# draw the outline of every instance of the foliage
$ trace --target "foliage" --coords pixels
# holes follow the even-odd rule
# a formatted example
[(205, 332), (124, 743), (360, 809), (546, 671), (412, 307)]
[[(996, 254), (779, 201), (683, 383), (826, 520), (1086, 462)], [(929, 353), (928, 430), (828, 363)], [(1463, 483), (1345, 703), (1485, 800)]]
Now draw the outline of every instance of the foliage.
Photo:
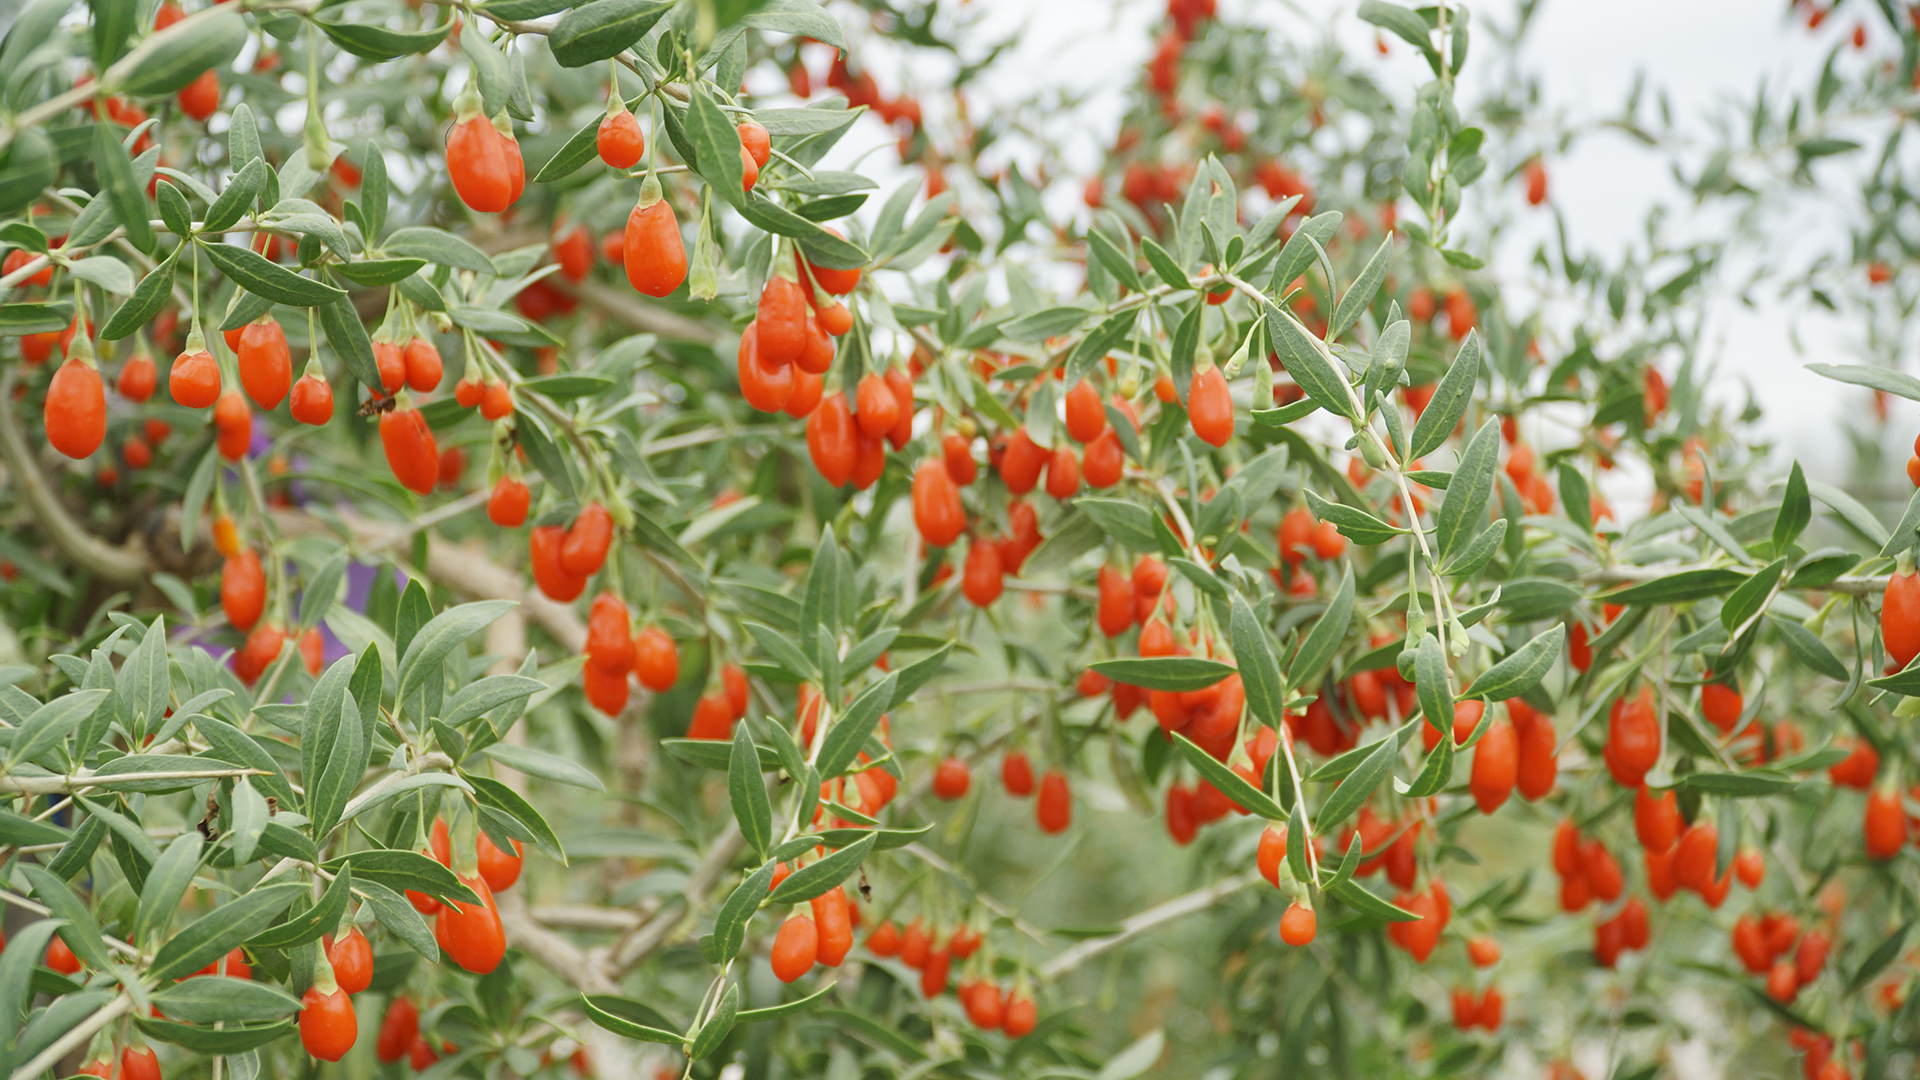
[[(936, 7), (767, 0), (495, 0), (478, 5), (238, 0), (185, 12), (170, 2), (35, 0), (0, 41), (0, 462), (2, 900), (25, 914), (0, 962), (0, 1070), (24, 1079), (114, 1060), (138, 1076), (149, 1044), (171, 1075), (286, 1075), (316, 1059), (448, 1075), (945, 1075), (1469, 1075), (1536, 1070), (1655, 1076), (1691, 1038), (1776, 1063), (1790, 1039), (1808, 1078), (1911, 1072), (1913, 873), (1899, 725), (1920, 707), (1920, 494), (1896, 517), (1793, 466), (1779, 483), (1750, 424), (1712, 405), (1703, 313), (1713, 284), (1765, 245), (1879, 133), (1850, 247), (1801, 272), (1762, 264), (1741, 287), (1868, 317), (1867, 363), (1812, 365), (1835, 380), (1920, 401), (1895, 352), (1910, 306), (1900, 144), (1914, 80), (1916, 20), (1883, 2), (1806, 89), (1762, 96), (1686, 183), (1740, 226), (1682, 248), (1651, 220), (1645, 248), (1614, 258), (1542, 244), (1531, 292), (1485, 271), (1512, 214), (1550, 212), (1547, 164), (1581, 132), (1543, 141), (1517, 51), (1535, 7), (1501, 25), (1454, 5), (1359, 4), (1383, 54), (1411, 48), (1432, 76), (1405, 101), (1358, 56), (1296, 44), (1207, 0), (1174, 0), (1100, 173), (1068, 180), (1042, 103), (968, 121), (964, 98), (999, 55)], [(875, 114), (917, 172), (883, 196), (843, 140)], [(949, 86), (885, 94), (866, 49), (961, 58)], [(1673, 117), (1647, 118), (1639, 89), (1609, 126), (1684, 159)], [(1472, 61), (1497, 77), (1471, 102), (1456, 81)], [(1629, 511), (1615, 468), (1652, 478)]]

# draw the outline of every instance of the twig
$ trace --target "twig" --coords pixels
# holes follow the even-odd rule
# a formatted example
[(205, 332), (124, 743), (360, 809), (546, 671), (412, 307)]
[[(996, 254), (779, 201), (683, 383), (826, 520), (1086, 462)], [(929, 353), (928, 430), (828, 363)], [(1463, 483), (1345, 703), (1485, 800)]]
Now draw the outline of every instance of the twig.
[(43, 1074), (68, 1053), (82, 1045), (97, 1032), (131, 1010), (133, 1003), (131, 996), (123, 991), (119, 996), (70, 1029), (29, 1061), (17, 1068), (11, 1075), (11, 1080), (30, 1080)]
[(1257, 872), (1243, 872), (1140, 912), (1122, 922), (1120, 930), (1113, 934), (1083, 941), (1057, 955), (1039, 968), (1038, 973), (1043, 979), (1052, 979), (1071, 971), (1093, 957), (1142, 935), (1163, 924), (1209, 907), (1261, 879)]
[(258, 775), (267, 775), (264, 770), (241, 768), (199, 770), (179, 770), (143, 773), (122, 773), (100, 776), (89, 769), (71, 776), (19, 777), (15, 776), (0, 776), (0, 793), (23, 794), (34, 796), (74, 792), (126, 781), (158, 781), (212, 779)]

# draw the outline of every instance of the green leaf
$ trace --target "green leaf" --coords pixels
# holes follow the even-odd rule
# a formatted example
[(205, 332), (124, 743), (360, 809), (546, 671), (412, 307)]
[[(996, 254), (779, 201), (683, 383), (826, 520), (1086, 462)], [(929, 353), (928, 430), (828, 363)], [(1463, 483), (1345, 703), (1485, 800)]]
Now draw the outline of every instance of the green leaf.
[(1254, 814), (1272, 821), (1285, 821), (1288, 815), (1271, 797), (1248, 783), (1245, 779), (1183, 735), (1175, 734), (1174, 741), (1179, 752), (1200, 775), (1235, 804)]
[(1443, 565), (1442, 574), (1449, 577), (1470, 577), (1484, 568), (1499, 551), (1506, 535), (1508, 520), (1502, 517), (1484, 530), (1450, 561)]
[(439, 963), (441, 954), (433, 933), (424, 919), (400, 893), (385, 885), (367, 880), (363, 877), (355, 884), (355, 890), (372, 910), (378, 923), (431, 963)]
[(1343, 219), (1341, 211), (1328, 211), (1311, 217), (1300, 225), (1282, 248), (1275, 264), (1270, 291), (1278, 295), (1290, 288), (1297, 277), (1321, 256), (1325, 245), (1333, 236)]
[(1310, 335), (1291, 315), (1270, 304), (1267, 310), (1267, 325), (1270, 338), (1287, 371), (1309, 397), (1327, 411), (1350, 421), (1357, 419), (1348, 386), (1319, 340)]
[(1268, 726), (1277, 729), (1283, 722), (1286, 690), (1271, 637), (1243, 596), (1235, 593), (1231, 601), (1230, 634), (1249, 708), (1255, 717)]
[(352, 885), (352, 868), (348, 866), (342, 868), (318, 901), (280, 924), (272, 926), (247, 939), (247, 945), (252, 948), (291, 949), (317, 940), (337, 927), (345, 914)]
[(1370, 798), (1373, 792), (1390, 773), (1399, 745), (1396, 738), (1389, 736), (1377, 742), (1355, 769), (1343, 779), (1315, 814), (1315, 828), (1324, 834), (1354, 813)]
[(345, 291), (321, 280), (305, 277), (264, 257), (248, 248), (213, 242), (200, 242), (200, 249), (216, 267), (242, 288), (272, 302), (297, 307), (313, 307), (346, 297)]
[(1432, 398), (1416, 424), (1411, 437), (1411, 457), (1416, 459), (1424, 457), (1442, 445), (1460, 422), (1472, 397), (1481, 366), (1481, 347), (1478, 331), (1469, 331), (1459, 348), (1453, 362), (1435, 390)]
[(1499, 440), (1499, 420), (1490, 416), (1468, 443), (1455, 469), (1445, 497), (1435, 516), (1435, 533), (1440, 561), (1444, 564), (1485, 527), (1487, 504), (1493, 490)]
[(757, 852), (764, 858), (772, 843), (772, 812), (759, 757), (745, 724), (740, 724), (735, 728), (728, 774), (729, 797), (734, 815), (742, 833)]
[(454, 650), (462, 647), (469, 638), (491, 624), (517, 605), (514, 601), (491, 600), (473, 602), (457, 606), (436, 616), (423, 627), (407, 646), (399, 664), (397, 699), (404, 701), (430, 678), (436, 677), (442, 665)]
[(848, 46), (838, 22), (813, 0), (766, 0), (740, 17), (741, 24), (757, 29), (808, 37), (845, 52)]
[(1850, 995), (1858, 993), (1899, 956), (1916, 921), (1910, 918), (1896, 929), (1870, 953), (1848, 979), (1846, 992)]
[(1778, 795), (1793, 790), (1797, 785), (1797, 779), (1785, 773), (1769, 770), (1755, 770), (1742, 772), (1691, 773), (1677, 779), (1676, 788), (1732, 798)]
[(372, 881), (398, 891), (417, 891), (443, 900), (449, 898), (468, 903), (478, 903), (479, 895), (458, 880), (452, 870), (426, 855), (409, 850), (368, 848), (331, 859), (323, 864), (328, 871), (338, 874), (351, 870), (356, 882)]
[(838, 984), (830, 982), (803, 997), (774, 1006), (742, 1011), (735, 1016), (735, 1026), (781, 1018), (801, 1012), (824, 996)]
[(636, 1040), (678, 1046), (684, 1045), (683, 1037), (678, 1033), (630, 1021), (603, 1008), (609, 996), (583, 994), (580, 999), (584, 1013), (597, 1025), (613, 1033)]
[(228, 66), (251, 38), (246, 22), (238, 12), (224, 10), (192, 27), (190, 32), (172, 35), (144, 58), (117, 88), (136, 97), (162, 97), (177, 93), (211, 68)]
[[(1916, 542), (1916, 530), (1920, 530), (1920, 488), (1916, 488), (1914, 495), (1910, 498), (1905, 510), (1886, 543), (1880, 548), (1879, 555), (1884, 558), (1895, 558), (1914, 549)], [(1835, 577), (1851, 568), (1851, 555), (1841, 554), (1835, 561), (1844, 563), (1833, 572)], [(1791, 584), (1796, 587), (1801, 585), (1802, 568), (1797, 568)], [(1837, 549), (1822, 549), (1831, 552)]]
[(1420, 772), (1403, 793), (1406, 797), (1419, 799), (1438, 794), (1450, 782), (1454, 771), (1455, 741), (1450, 731), (1437, 740), (1435, 747), (1428, 755)]
[(1501, 701), (1522, 696), (1538, 684), (1563, 652), (1566, 628), (1564, 623), (1556, 623), (1495, 664), (1474, 681), (1462, 697)]
[(687, 1053), (690, 1061), (697, 1061), (709, 1056), (719, 1048), (725, 1038), (732, 1030), (738, 1010), (740, 993), (738, 984), (730, 982), (708, 1018), (693, 1036)]
[(104, 689), (76, 690), (37, 707), (14, 733), (8, 759), (11, 765), (34, 760), (61, 743), (96, 712), (111, 691)]
[(555, 61), (563, 67), (576, 68), (606, 60), (637, 44), (672, 6), (671, 0), (595, 0), (575, 7), (559, 20), (549, 35), (548, 41)]
[(1826, 505), (1847, 524), (1864, 536), (1874, 545), (1879, 546), (1887, 544), (1891, 538), (1872, 512), (1844, 491), (1820, 481), (1808, 479), (1807, 483), (1811, 495)]
[(424, 260), (416, 258), (361, 260), (337, 264), (332, 267), (333, 271), (355, 284), (367, 287), (376, 287), (392, 285), (415, 274), (426, 265)]
[(508, 743), (497, 743), (485, 747), (482, 752), (500, 764), (528, 775), (603, 793), (606, 787), (599, 777), (574, 760), (531, 748)]
[(422, 258), (429, 262), (455, 269), (464, 269), (491, 276), (498, 273), (489, 257), (473, 244), (446, 231), (429, 227), (417, 226), (397, 229), (382, 242), (381, 249), (386, 255)]
[[(1785, 553), (1790, 545), (1799, 537), (1811, 520), (1812, 511), (1808, 485), (1800, 464), (1794, 460), (1785, 488), (1782, 503), (1776, 515), (1772, 535), (1775, 553)], [(1920, 492), (1916, 492), (1916, 502), (1920, 504)]]
[(1142, 237), (1141, 246), (1146, 259), (1150, 266), (1165, 284), (1176, 290), (1188, 290), (1194, 287), (1176, 259), (1150, 237)]
[(145, 888), (141, 892), (134, 922), (134, 939), (142, 947), (150, 947), (159, 933), (164, 931), (178, 913), (181, 901), (199, 868), (204, 842), (199, 832), (190, 830), (180, 834), (165, 850), (148, 875)]
[(1310, 510), (1316, 518), (1332, 523), (1342, 535), (1364, 546), (1376, 545), (1408, 531), (1391, 525), (1361, 510), (1338, 503), (1329, 502), (1308, 488), (1303, 492)]
[(396, 30), (370, 23), (347, 23), (315, 16), (313, 20), (334, 43), (347, 52), (362, 58), (378, 61), (390, 60), (409, 55), (423, 55), (432, 51), (445, 40), (453, 24), (449, 21), (437, 27), (411, 31)]
[(1816, 363), (1804, 365), (1808, 370), (1832, 380), (1871, 388), (1911, 400), (1920, 401), (1920, 379), (1890, 368), (1859, 365), (1834, 365)]
[(1604, 595), (1605, 601), (1626, 606), (1662, 606), (1686, 602), (1727, 592), (1748, 580), (1748, 575), (1733, 569), (1723, 567), (1682, 571)]
[(743, 625), (755, 642), (785, 671), (799, 679), (810, 679), (817, 674), (815, 665), (786, 634), (760, 623), (743, 619)]
[(1338, 337), (1354, 324), (1376, 296), (1383, 282), (1391, 261), (1394, 235), (1390, 232), (1340, 300), (1326, 334), (1330, 339)]
[(254, 1025), (230, 1025), (216, 1029), (149, 1017), (135, 1013), (135, 1024), (148, 1039), (169, 1042), (201, 1054), (231, 1054), (261, 1046), (281, 1038), (294, 1030), (294, 1020), (290, 1018), (273, 1023)]
[(1448, 681), (1449, 670), (1445, 650), (1434, 634), (1422, 635), (1416, 647), (1414, 663), (1416, 696), (1426, 722), (1444, 735), (1450, 735), (1453, 715), (1453, 700)]
[(459, 727), (505, 705), (526, 700), (535, 694), (548, 689), (547, 684), (537, 679), (521, 675), (491, 675), (463, 686), (447, 704), (441, 716), (443, 722), (454, 727)]
[(874, 845), (875, 837), (868, 835), (862, 839), (790, 874), (770, 895), (770, 902), (777, 904), (792, 904), (806, 901), (830, 891), (847, 879), (864, 860)]
[(893, 698), (887, 707), (893, 708), (905, 703), (914, 693), (942, 671), (955, 646), (951, 641), (935, 652), (895, 672), (896, 684)]
[(143, 186), (135, 177), (132, 161), (110, 123), (95, 123), (92, 156), (104, 189), (103, 194), (111, 203), (116, 221), (125, 231), (128, 241), (141, 251), (152, 252), (155, 239), (148, 215), (148, 206)]
[(1289, 669), (1290, 682), (1296, 686), (1311, 686), (1317, 681), (1321, 673), (1331, 661), (1345, 638), (1354, 609), (1356, 585), (1351, 565), (1345, 565), (1339, 585), (1320, 618), (1298, 647)]
[(152, 998), (168, 1018), (188, 1023), (245, 1022), (270, 1020), (293, 1013), (301, 1007), (301, 1000), (277, 986), (264, 982), (217, 975), (195, 977), (155, 990)]
[(1056, 306), (1037, 311), (1004, 324), (1001, 328), (1002, 336), (1021, 342), (1041, 342), (1053, 337), (1069, 333), (1079, 328), (1093, 313), (1083, 308), (1068, 306)]
[(64, 924), (55, 919), (40, 919), (17, 930), (8, 943), (13, 947), (0, 956), (0, 1045), (14, 1045), (14, 1037), (26, 1019), (33, 1000), (34, 967), (41, 962), (56, 929)]
[(549, 183), (563, 179), (597, 158), (597, 135), (601, 117), (596, 118), (577, 130), (547, 161), (533, 178), (533, 183)]
[(59, 932), (76, 956), (95, 970), (105, 970), (111, 963), (101, 937), (100, 927), (85, 903), (74, 893), (65, 880), (46, 869), (32, 863), (23, 863), (18, 866), (31, 886), (32, 893), (47, 907), (52, 918), (62, 920), (67, 924)]
[(737, 955), (744, 942), (747, 922), (753, 914), (768, 897), (770, 886), (777, 864), (769, 860), (744, 879), (728, 896), (716, 914), (713, 935), (717, 945), (714, 962), (720, 963)]
[(170, 299), (175, 274), (176, 260), (169, 256), (144, 277), (101, 329), (100, 335), (103, 340), (121, 340), (143, 327), (157, 315)]
[(823, 779), (831, 779), (840, 775), (852, 765), (881, 716), (892, 704), (897, 675), (888, 674), (883, 680), (871, 686), (851, 703), (842, 715), (831, 723), (823, 739), (816, 765)]
[(1353, 879), (1349, 878), (1326, 887), (1324, 891), (1352, 909), (1359, 914), (1384, 921), (1418, 921), (1420, 917), (1394, 905), (1370, 891)]
[(1814, 672), (1843, 683), (1850, 679), (1850, 672), (1821, 639), (1802, 623), (1776, 615), (1769, 616), (1775, 630), (1794, 658)]
[(0, 335), (13, 336), (62, 330), (73, 321), (73, 304), (69, 301), (43, 303), (22, 302), (0, 305)]
[(1073, 505), (1094, 521), (1107, 536), (1126, 547), (1140, 551), (1157, 550), (1158, 542), (1153, 526), (1154, 517), (1151, 511), (1135, 502), (1118, 499), (1084, 496), (1074, 500)]
[(1754, 574), (1741, 584), (1728, 596), (1721, 609), (1720, 620), (1730, 635), (1761, 610), (1768, 600), (1787, 567), (1787, 559), (1780, 558)]
[(1069, 516), (1048, 534), (1023, 563), (1020, 576), (1031, 579), (1066, 569), (1082, 556), (1098, 547), (1102, 541), (1103, 529), (1089, 515), (1074, 513)]
[(1128, 337), (1137, 322), (1137, 310), (1125, 310), (1110, 316), (1091, 332), (1087, 333), (1075, 347), (1068, 360), (1066, 378), (1068, 383), (1076, 381)]
[(1212, 686), (1235, 672), (1233, 667), (1218, 661), (1197, 657), (1164, 656), (1160, 657), (1126, 657), (1096, 661), (1090, 665), (1093, 670), (1116, 681), (1151, 690), (1185, 692)]
[(159, 982), (190, 974), (214, 962), (272, 923), (308, 886), (289, 882), (258, 887), (200, 917), (162, 945), (156, 953), (148, 971), (149, 977)]
[[(718, 196), (733, 205), (740, 206), (746, 202), (740, 137), (736, 127), (703, 90), (694, 90), (688, 105), (685, 120), (687, 134), (696, 151), (699, 173)], [(596, 3), (609, 3), (615, 0), (596, 0)], [(818, 227), (809, 222), (807, 226), (815, 231)]]
[(164, 616), (157, 616), (122, 666), (115, 686), (119, 702), (141, 732), (148, 731), (164, 714), (171, 699), (171, 687)]

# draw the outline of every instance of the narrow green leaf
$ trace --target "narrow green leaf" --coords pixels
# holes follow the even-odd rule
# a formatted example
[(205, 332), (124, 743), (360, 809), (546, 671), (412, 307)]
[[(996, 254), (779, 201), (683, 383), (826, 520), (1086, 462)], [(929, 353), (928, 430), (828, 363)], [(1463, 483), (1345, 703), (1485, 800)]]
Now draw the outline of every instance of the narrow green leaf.
[(1495, 664), (1474, 681), (1462, 697), (1498, 701), (1522, 696), (1539, 683), (1563, 652), (1566, 628), (1564, 623), (1556, 623)]
[(1454, 359), (1415, 426), (1411, 439), (1411, 457), (1417, 459), (1426, 456), (1444, 443), (1463, 417), (1478, 379), (1481, 365), (1480, 334), (1476, 331), (1470, 331), (1462, 341)]
[(1440, 562), (1444, 565), (1486, 526), (1488, 501), (1493, 492), (1499, 440), (1499, 420), (1490, 416), (1468, 443), (1454, 472), (1443, 501), (1435, 516), (1435, 534)]
[(772, 815), (765, 778), (762, 774), (759, 757), (745, 723), (735, 727), (728, 777), (729, 795), (734, 815), (743, 834), (756, 851), (764, 857), (772, 842)]

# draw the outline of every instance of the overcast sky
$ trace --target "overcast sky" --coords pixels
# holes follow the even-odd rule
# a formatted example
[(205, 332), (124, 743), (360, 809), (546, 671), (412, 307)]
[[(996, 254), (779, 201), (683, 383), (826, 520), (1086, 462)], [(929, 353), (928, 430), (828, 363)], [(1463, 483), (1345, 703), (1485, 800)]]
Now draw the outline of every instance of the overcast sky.
[[(1617, 112), (1638, 72), (1669, 92), (1676, 117), (1702, 119), (1730, 101), (1751, 100), (1762, 78), (1779, 85), (1808, 86), (1828, 54), (1864, 17), (1874, 38), (1866, 54), (1844, 53), (1842, 64), (1860, 64), (1898, 48), (1868, 4), (1848, 3), (1815, 34), (1785, 17), (1782, 3), (1743, 0), (1546, 0), (1524, 43), (1524, 63), (1542, 75), (1546, 114), (1576, 128)], [(990, 108), (996, 95), (1022, 100), (1044, 82), (1085, 94), (1086, 145), (1068, 150), (1069, 158), (1090, 169), (1102, 142), (1111, 139), (1125, 96), (1151, 49), (1152, 32), (1164, 21), (1165, 0), (971, 0), (943, 6), (942, 19), (977, 20), (960, 38), (972, 42), (1018, 37), (1018, 44), (972, 92), (973, 108)], [(1820, 379), (1801, 369), (1810, 359), (1849, 362), (1858, 331), (1804, 310), (1771, 307), (1762, 312), (1724, 300), (1714, 304), (1707, 357), (1721, 366), (1712, 393), (1729, 404), (1744, 402), (1749, 385), (1768, 414), (1765, 432), (1818, 476), (1846, 480), (1854, 458), (1836, 423), (1859, 423), (1865, 392)], [(1680, 204), (1668, 162), (1622, 136), (1597, 135), (1578, 142), (1568, 157), (1552, 162), (1552, 193), (1576, 250), (1615, 252), (1640, 233), (1647, 208), (1658, 200)], [(1375, 68), (1389, 91), (1404, 101), (1430, 74), (1410, 49), (1393, 40), (1390, 57), (1373, 57), (1374, 30), (1354, 15), (1358, 3), (1344, 0), (1217, 0), (1223, 12), (1242, 18), (1248, 13), (1290, 34), (1309, 38), (1330, 32)], [(1516, 222), (1490, 268), (1506, 283), (1535, 274), (1526, 259), (1551, 226), (1550, 214), (1523, 214), (1517, 190), (1508, 191)], [(888, 89), (917, 76), (931, 84), (945, 72), (923, 52), (896, 59), (862, 53)], [(1770, 252), (1770, 258), (1810, 260), (1822, 249), (1845, 256), (1845, 232)], [(1920, 425), (1920, 407), (1902, 407), (1886, 435), (1889, 453)], [(1471, 5), (1476, 19), (1511, 23), (1512, 0)], [(848, 150), (865, 150), (888, 140), (877, 124), (849, 141)], [(1796, 321), (1801, 341), (1820, 340), (1819, 357), (1803, 355), (1788, 329)], [(1056, 185), (1054, 205), (1072, 205), (1078, 183)], [(875, 152), (861, 167), (884, 174), (892, 155)], [(1904, 448), (1882, 481), (1903, 483)], [(1691, 221), (1694, 229), (1719, 229), (1717, 221)], [(1472, 95), (1474, 68), (1470, 63), (1464, 93)], [(1833, 214), (1859, 213), (1845, 204)]]

